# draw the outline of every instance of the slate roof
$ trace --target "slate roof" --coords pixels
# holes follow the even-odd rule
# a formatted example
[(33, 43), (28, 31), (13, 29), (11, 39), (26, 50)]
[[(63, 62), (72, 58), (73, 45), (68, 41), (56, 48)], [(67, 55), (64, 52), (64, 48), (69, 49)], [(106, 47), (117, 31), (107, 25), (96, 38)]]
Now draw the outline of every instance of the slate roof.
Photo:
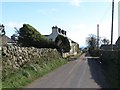
[(5, 35), (3, 36), (2, 37), (2, 45), (4, 45), (8, 43), (14, 43), (14, 40), (13, 40), (7, 36)]
[(120, 36), (116, 42), (116, 44), (120, 50)]

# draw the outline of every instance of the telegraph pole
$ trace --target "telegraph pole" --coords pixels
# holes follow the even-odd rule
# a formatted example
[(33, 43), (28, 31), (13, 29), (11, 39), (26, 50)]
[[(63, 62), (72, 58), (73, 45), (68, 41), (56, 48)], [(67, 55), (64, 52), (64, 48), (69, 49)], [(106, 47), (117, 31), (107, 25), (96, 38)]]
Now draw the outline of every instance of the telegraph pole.
[(97, 50), (99, 47), (99, 24), (97, 24)]
[(112, 18), (111, 31), (111, 48), (113, 51), (113, 25), (114, 13), (114, 0), (112, 2)]

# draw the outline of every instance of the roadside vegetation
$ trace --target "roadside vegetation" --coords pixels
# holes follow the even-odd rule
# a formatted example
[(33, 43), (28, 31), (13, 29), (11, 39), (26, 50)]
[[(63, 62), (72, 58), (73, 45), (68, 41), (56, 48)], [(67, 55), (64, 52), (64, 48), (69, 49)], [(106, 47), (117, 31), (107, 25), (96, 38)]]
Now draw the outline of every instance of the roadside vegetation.
[(56, 38), (55, 42), (59, 48), (59, 49), (63, 51), (60, 52), (65, 52), (63, 53), (68, 52), (69, 52), (71, 48), (70, 45), (69, 40), (67, 39), (68, 38), (61, 35), (58, 35)]
[[(21, 88), (30, 83), (36, 79), (43, 76), (44, 75), (48, 73), (61, 66), (62, 65), (66, 64), (68, 61), (67, 59), (63, 58), (59, 55), (59, 57), (56, 55), (52, 53), (49, 54), (52, 54), (47, 57), (41, 57), (41, 61), (37, 63), (26, 63), (26, 65), (22, 66), (19, 70), (15, 71), (11, 74), (7, 73), (7, 75), (6, 76), (6, 72), (11, 72), (8, 69), (4, 68), (5, 70), (2, 71), (6, 71), (2, 73), (4, 75), (2, 79), (2, 88), (16, 88)], [(35, 28), (28, 24), (23, 24), (23, 28), (22, 26), (18, 31), (15, 32), (17, 33), (12, 36), (12, 38), (17, 41), (17, 46), (23, 47), (27, 47), (44, 48), (48, 48), (57, 49), (59, 53), (65, 52), (69, 52), (70, 50), (70, 44), (67, 38), (64, 37), (59, 35), (55, 41), (56, 42), (53, 42), (49, 40), (43, 35), (36, 30)], [(35, 61), (38, 59), (36, 58), (32, 60)], [(3, 59), (5, 59), (4, 56)]]
[(0, 81), (0, 90), (2, 90), (2, 81)]
[(69, 52), (71, 48), (70, 49), (70, 44), (68, 38), (61, 35), (58, 35), (55, 40), (55, 42), (52, 41), (47, 38), (35, 29), (35, 28), (28, 24), (23, 24), (23, 28), (22, 26), (17, 32), (16, 30), (16, 34), (13, 34), (12, 37), (13, 40), (16, 40), (19, 46), (27, 47), (31, 47), (32, 45), (32, 47), (41, 48), (50, 48), (57, 49), (60, 53), (63, 52)]
[(40, 77), (41, 77), (49, 72), (50, 72), (64, 64), (68, 62), (64, 59), (62, 58), (58, 58), (60, 59), (55, 59), (48, 61), (44, 61), (43, 63), (39, 64), (34, 64), (26, 65), (18, 71), (11, 75), (10, 78), (6, 78), (2, 83), (2, 88), (21, 88), (30, 83), (36, 79)]
[(17, 35), (18, 40), (17, 41), (18, 45), (25, 47), (30, 47), (33, 46), (31, 47), (42, 48), (57, 48), (57, 45), (53, 42), (49, 40), (43, 35), (35, 29), (35, 28), (28, 24), (23, 24), (23, 28), (22, 26), (17, 32), (18, 36)]
[[(106, 76), (106, 78), (109, 83), (111, 88), (120, 88), (120, 50), (112, 50), (114, 51), (108, 50), (102, 50), (98, 47), (97, 46), (97, 37), (95, 35), (91, 35), (87, 38), (86, 42), (87, 40), (88, 47), (88, 51), (91, 56), (95, 57), (99, 57), (99, 61), (101, 62), (101, 67), (103, 68), (105, 76)], [(99, 42), (104, 42), (101, 44), (105, 45), (108, 45), (109, 44), (109, 40), (108, 39), (104, 39)]]
[(118, 51), (101, 51), (102, 55), (100, 57), (101, 63), (102, 61), (102, 66), (105, 72), (104, 72), (106, 77), (112, 88), (120, 88), (120, 50)]

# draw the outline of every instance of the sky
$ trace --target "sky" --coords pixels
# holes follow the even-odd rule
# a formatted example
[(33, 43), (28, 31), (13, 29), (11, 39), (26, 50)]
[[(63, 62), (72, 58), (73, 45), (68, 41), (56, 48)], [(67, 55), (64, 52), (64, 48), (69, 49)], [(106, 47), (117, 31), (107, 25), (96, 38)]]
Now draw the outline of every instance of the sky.
[[(103, 38), (111, 39), (111, 26), (112, 14), (111, 16), (112, 10), (112, 0), (26, 0), (28, 1), (20, 0), (2, 0), (0, 3), (0, 16), (1, 14), (0, 20), (1, 22), (0, 23), (4, 24), (5, 26), (6, 35), (9, 37), (15, 33), (15, 31), (14, 27), (16, 27), (19, 29), (25, 22), (25, 24), (29, 24), (33, 26), (35, 28), (43, 35), (47, 35), (51, 34), (52, 30), (52, 26), (57, 26), (62, 29), (66, 31), (67, 31), (67, 36), (74, 41), (78, 43), (79, 43), (80, 48), (82, 46), (86, 46), (86, 38), (91, 34), (97, 34), (97, 24), (99, 24), (100, 37)], [(114, 19), (114, 28), (113, 39), (113, 43), (115, 43), (118, 37), (118, 1), (120, 0), (115, 0)]]

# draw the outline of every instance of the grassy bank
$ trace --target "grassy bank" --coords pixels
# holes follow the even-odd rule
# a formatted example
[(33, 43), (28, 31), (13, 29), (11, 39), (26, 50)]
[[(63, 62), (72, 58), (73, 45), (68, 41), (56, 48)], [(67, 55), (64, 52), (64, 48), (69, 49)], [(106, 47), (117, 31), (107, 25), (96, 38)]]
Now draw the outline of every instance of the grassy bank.
[(18, 71), (12, 75), (11, 76), (10, 78), (6, 78), (2, 83), (2, 88), (21, 88), (26, 85), (28, 84), (39, 77), (41, 77), (51, 71), (57, 68), (66, 63), (68, 62), (64, 59), (60, 58), (56, 60), (54, 60), (46, 61), (40, 64), (37, 64), (25, 65), (24, 68), (20, 68), (22, 69)]
[(89, 52), (91, 56), (95, 57), (94, 56), (100, 57), (100, 59), (99, 59), (102, 63), (102, 67), (104, 71), (104, 73), (109, 83), (111, 88), (120, 88), (120, 50), (115, 50), (117, 51), (113, 50), (115, 51), (105, 50), (93, 50)]
[(120, 60), (119, 55), (120, 57), (120, 51), (102, 51), (101, 61), (102, 60), (101, 62), (103, 63), (103, 67), (105, 72), (104, 72), (106, 77), (108, 81), (111, 85), (112, 88), (120, 88), (120, 76), (119, 78), (120, 74)]
[(2, 89), (2, 81), (0, 81), (0, 90)]

